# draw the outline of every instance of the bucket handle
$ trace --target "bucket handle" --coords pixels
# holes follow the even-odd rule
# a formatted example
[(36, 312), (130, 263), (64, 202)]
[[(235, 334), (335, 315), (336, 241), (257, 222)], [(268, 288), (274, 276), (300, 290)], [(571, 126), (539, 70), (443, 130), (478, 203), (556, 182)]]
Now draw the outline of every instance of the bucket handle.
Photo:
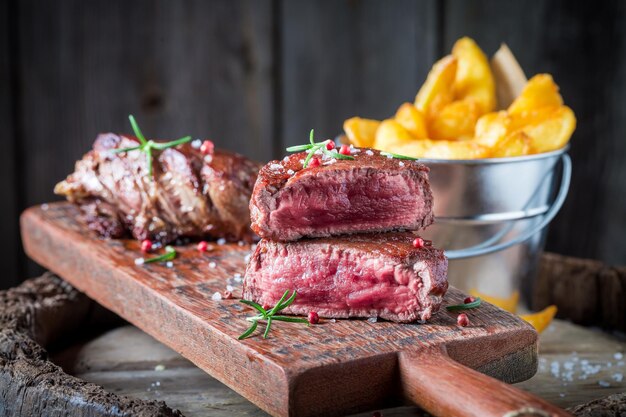
[(562, 154), (560, 159), (563, 167), (559, 191), (549, 210), (544, 215), (543, 219), (529, 230), (513, 239), (509, 241), (497, 244), (492, 244), (487, 246), (479, 245), (467, 248), (455, 250), (445, 251), (446, 256), (450, 259), (461, 259), (485, 255), (500, 251), (521, 243), (529, 239), (548, 225), (560, 210), (567, 196), (571, 180), (572, 167), (571, 158), (566, 154)]

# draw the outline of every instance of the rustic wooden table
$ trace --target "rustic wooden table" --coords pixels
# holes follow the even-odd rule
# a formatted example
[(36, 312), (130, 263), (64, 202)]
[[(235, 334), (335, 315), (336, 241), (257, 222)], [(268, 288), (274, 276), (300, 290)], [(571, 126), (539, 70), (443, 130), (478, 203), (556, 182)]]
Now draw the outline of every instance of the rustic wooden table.
[[(265, 416), (266, 414), (251, 403), (213, 378), (173, 351), (133, 326), (123, 326), (109, 331), (91, 340), (54, 353), (52, 359), (70, 373), (83, 379), (100, 385), (112, 392), (142, 399), (163, 400), (171, 407), (179, 409), (187, 416)], [(531, 379), (517, 385), (561, 407), (568, 407), (587, 402), (593, 399), (626, 391), (626, 335), (614, 335), (557, 320), (540, 337), (540, 365), (538, 373)], [(381, 410), (385, 416), (414, 416), (421, 415), (418, 409), (411, 405), (388, 410)]]

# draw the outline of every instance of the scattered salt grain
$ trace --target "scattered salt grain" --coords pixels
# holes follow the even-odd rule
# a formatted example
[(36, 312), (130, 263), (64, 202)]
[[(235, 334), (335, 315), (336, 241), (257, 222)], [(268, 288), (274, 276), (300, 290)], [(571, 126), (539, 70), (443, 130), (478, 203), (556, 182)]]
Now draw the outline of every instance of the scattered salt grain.
[(368, 149), (365, 153), (370, 156), (373, 156), (374, 155), (373, 151), (369, 150)]
[(160, 386), (160, 384), (161, 386), (160, 381), (156, 381), (155, 384), (156, 386)]
[(213, 261), (211, 262), (207, 265), (211, 268), (216, 268), (217, 265), (215, 261), (214, 263)]
[(197, 149), (199, 149), (200, 148), (202, 144), (202, 140), (198, 139), (196, 139), (191, 142), (191, 144), (192, 148)]
[(330, 319), (329, 322), (334, 323), (336, 322), (336, 319)]
[(217, 244), (220, 245), (224, 245), (226, 243), (226, 239), (225, 238), (221, 238), (217, 240)]
[(284, 162), (287, 162), (289, 159), (288, 155), (287, 157), (286, 155), (283, 159)]
[(49, 209), (49, 205), (45, 203), (43, 204), (41, 204), (41, 208), (43, 211), (47, 211)]
[(216, 292), (212, 295), (211, 299), (214, 301), (218, 301), (222, 300), (222, 296), (220, 292)]
[(606, 388), (611, 386), (612, 385), (608, 382), (603, 380), (599, 380), (601, 381), (598, 381), (598, 385), (602, 386), (600, 387), (604, 387)]
[(242, 274), (240, 273), (235, 273), (234, 276), (235, 279), (243, 277), (242, 276)]
[(155, 366), (154, 370), (158, 372), (163, 371), (167, 368), (164, 365), (160, 364), (159, 364)]
[(619, 360), (623, 359), (623, 354), (620, 352), (618, 352), (613, 355), (614, 359)]
[(400, 167), (404, 167), (405, 166), (404, 162), (400, 161), (399, 164)]
[(223, 185), (221, 185), (218, 187), (219, 191), (223, 191), (225, 188), (225, 186)]
[(375, 323), (377, 322), (377, 318), (375, 317), (371, 317), (366, 320), (371, 323)]
[(287, 170), (287, 174), (292, 175), (294, 175), (295, 171), (292, 170), (292, 169), (288, 169), (290, 170)]
[(249, 255), (246, 255), (244, 259), (245, 263), (248, 263), (250, 260), (252, 255), (251, 254), (247, 254)]
[(284, 167), (280, 164), (270, 164), (269, 168), (272, 170), (282, 170), (283, 168)]
[(234, 287), (231, 285), (227, 285), (226, 288), (226, 290), (231, 292), (234, 291)]
[(134, 261), (135, 265), (143, 265), (144, 263), (144, 258), (136, 258)]
[(565, 393), (559, 393), (559, 395), (561, 398), (565, 397)]
[(623, 381), (623, 374), (621, 373), (616, 373), (612, 375), (613, 380), (614, 380), (619, 383)]
[(238, 240), (238, 246), (240, 246), (240, 247), (245, 245), (245, 242), (240, 240), (239, 242)]
[(167, 263), (166, 261), (166, 267), (171, 268), (173, 267), (173, 263), (172, 261), (168, 261)]
[(304, 162), (304, 159), (300, 159), (299, 161), (301, 165), (302, 164), (303, 166)]
[(213, 158), (212, 154), (208, 154), (210, 155), (207, 155), (203, 158), (206, 163), (211, 163)]

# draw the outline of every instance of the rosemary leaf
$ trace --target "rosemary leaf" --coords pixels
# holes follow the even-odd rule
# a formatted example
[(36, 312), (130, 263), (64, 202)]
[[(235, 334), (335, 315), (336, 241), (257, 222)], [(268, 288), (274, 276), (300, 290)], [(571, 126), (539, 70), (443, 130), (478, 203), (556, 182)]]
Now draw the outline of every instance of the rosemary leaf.
[(147, 142), (136, 121), (133, 115), (129, 115), (129, 119), (134, 132), (136, 136), (140, 141), (142, 145), (146, 144)]
[[(285, 299), (288, 295), (290, 290), (286, 290), (280, 299), (274, 307), (268, 312), (268, 316), (272, 316), (280, 310), (281, 310), (285, 307), (281, 307), (282, 304)], [(295, 298), (295, 290), (294, 292), (294, 296), (291, 297)]]
[(177, 254), (176, 250), (171, 246), (166, 246), (165, 251), (166, 249), (166, 253), (159, 256), (144, 260), (144, 264), (147, 263), (159, 262), (166, 261), (174, 260)]
[(299, 145), (293, 146), (286, 148), (286, 151), (291, 152), (298, 152), (310, 149), (315, 145), (308, 144), (304, 144), (306, 145)]
[(272, 318), (270, 317), (267, 322), (266, 328), (264, 334), (263, 333), (263, 338), (266, 339), (269, 333), (271, 326), (272, 322)]
[(290, 322), (299, 323), (309, 323), (307, 319), (294, 317), (286, 316), (273, 316), (272, 319), (278, 321)]
[(418, 160), (418, 158), (411, 157), (409, 156), (401, 155), (389, 152), (380, 152), (381, 155), (386, 156), (390, 156), (396, 159), (411, 160)]
[(242, 334), (238, 337), (238, 340), (241, 340), (246, 338), (250, 336), (256, 329), (258, 325), (258, 321), (254, 321), (252, 325)]
[(316, 143), (314, 141), (314, 129), (311, 129), (310, 134), (309, 140), (310, 140), (311, 145), (316, 145)]
[(473, 302), (465, 304), (460, 304), (456, 305), (446, 306), (447, 311), (456, 311), (467, 310), (479, 307), (481, 304), (481, 300), (480, 298), (476, 298)]
[(262, 306), (255, 302), (247, 300), (241, 299), (240, 302), (254, 308), (261, 313), (262, 316), (265, 317), (267, 316), (267, 312)]
[(182, 144), (189, 142), (192, 138), (191, 136), (187, 136), (170, 142), (162, 143), (157, 143), (155, 142), (150, 146), (155, 149), (162, 150)]
[(308, 154), (303, 164), (303, 168), (305, 168), (309, 165), (308, 164), (312, 158), (314, 154), (316, 149), (311, 149)]
[(292, 304), (296, 298), (297, 292), (294, 290), (292, 295), (291, 295), (289, 299), (280, 305), (280, 307), (275, 311), (277, 312), (282, 310)]

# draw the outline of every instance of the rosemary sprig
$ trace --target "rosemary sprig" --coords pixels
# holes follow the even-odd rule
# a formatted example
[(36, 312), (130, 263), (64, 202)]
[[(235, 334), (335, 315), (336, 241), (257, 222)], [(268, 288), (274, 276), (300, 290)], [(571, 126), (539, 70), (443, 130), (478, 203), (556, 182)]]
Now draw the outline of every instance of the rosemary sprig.
[(481, 300), (480, 298), (476, 298), (473, 302), (461, 304), (456, 305), (446, 306), (447, 311), (458, 311), (471, 309), (479, 307), (481, 304)]
[(309, 140), (310, 144), (299, 145), (293, 146), (286, 148), (286, 151), (291, 152), (296, 152), (307, 151), (308, 154), (303, 164), (303, 168), (306, 168), (311, 159), (316, 152), (320, 150), (325, 154), (333, 158), (339, 159), (350, 160), (354, 160), (355, 158), (349, 155), (344, 155), (335, 150), (334, 152), (330, 150), (326, 149), (326, 145), (331, 141), (330, 139), (320, 142), (314, 142), (314, 129), (311, 129), (310, 134)]
[(307, 319), (278, 315), (276, 314), (294, 302), (297, 294), (295, 289), (290, 297), (286, 299), (289, 293), (287, 289), (276, 305), (269, 310), (264, 309), (261, 305), (252, 301), (244, 300), (239, 301), (255, 309), (259, 312), (259, 315), (245, 318), (246, 320), (252, 322), (251, 326), (242, 334), (237, 338), (240, 340), (247, 338), (255, 331), (258, 325), (259, 321), (266, 321), (267, 323), (263, 336), (264, 340), (268, 335), (273, 321), (277, 321), (303, 323), (309, 324)]
[(176, 250), (171, 246), (166, 246), (165, 249), (166, 252), (162, 255), (147, 259), (144, 259), (144, 264), (147, 263), (157, 262), (168, 261), (172, 260), (176, 258), (177, 254)]
[(120, 153), (138, 150), (146, 154), (148, 169), (148, 175), (151, 181), (152, 179), (152, 164), (153, 166), (152, 150), (162, 150), (188, 142), (191, 140), (191, 136), (187, 136), (173, 141), (162, 143), (155, 142), (152, 140), (147, 140), (140, 129), (133, 115), (129, 115), (129, 119), (135, 135), (139, 140), (141, 144), (138, 146), (116, 149), (112, 150), (113, 153)]
[(389, 152), (380, 151), (382, 152), (379, 153), (384, 156), (391, 156), (391, 157), (396, 159), (411, 160), (418, 160), (418, 158), (402, 155)]

